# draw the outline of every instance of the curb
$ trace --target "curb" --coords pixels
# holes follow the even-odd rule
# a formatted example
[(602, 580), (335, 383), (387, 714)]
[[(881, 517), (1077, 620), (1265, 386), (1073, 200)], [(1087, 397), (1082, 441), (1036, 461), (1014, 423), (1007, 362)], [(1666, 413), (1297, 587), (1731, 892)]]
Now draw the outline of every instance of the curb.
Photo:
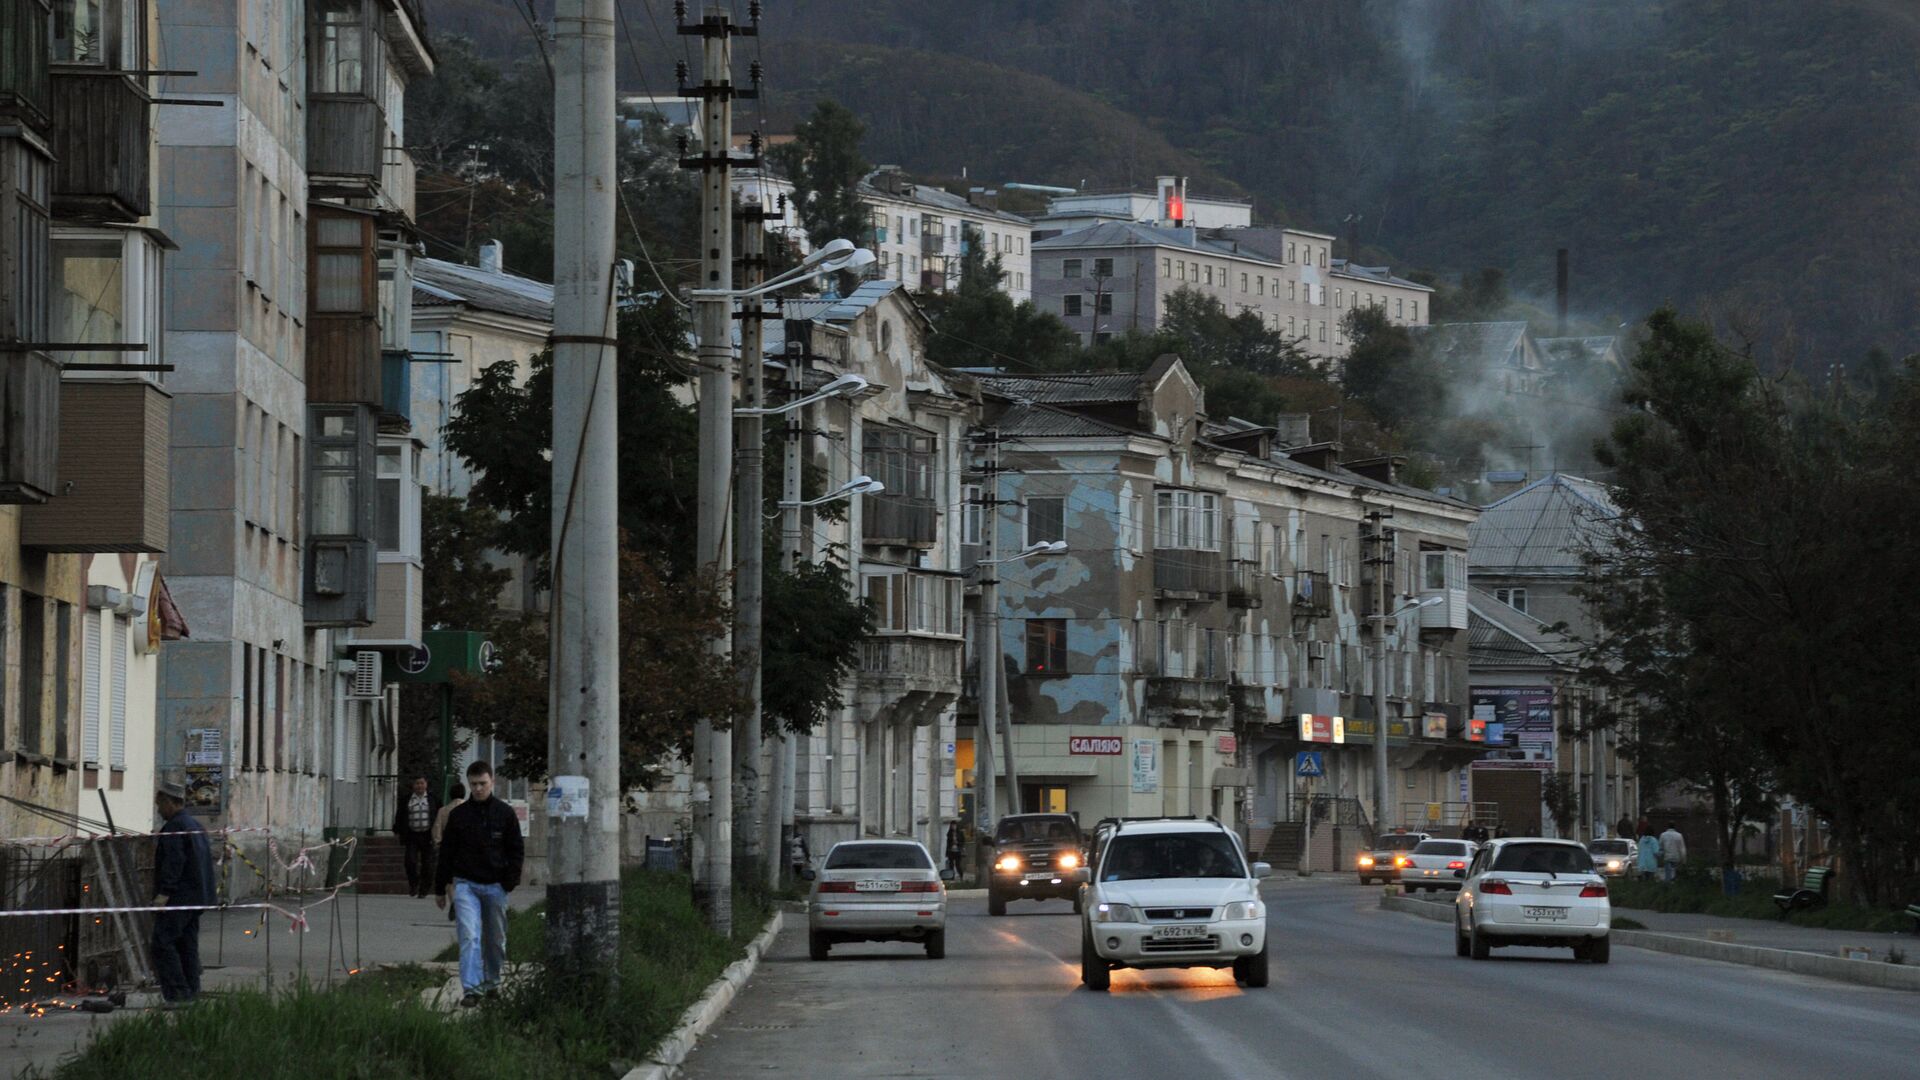
[[(1695, 958), (1819, 977), (1877, 988), (1920, 991), (1920, 968), (1810, 953), (1707, 940), (1647, 931), (1612, 930), (1609, 935), (1620, 945)], [(1454, 914), (1449, 906), (1397, 896), (1382, 895), (1381, 908), (1411, 914), (1434, 921), (1451, 922)]]
[(776, 910), (761, 933), (747, 947), (745, 958), (732, 963), (682, 1015), (678, 1026), (662, 1040), (652, 1053), (650, 1061), (627, 1072), (621, 1080), (669, 1080), (679, 1073), (681, 1065), (700, 1037), (712, 1027), (728, 1009), (733, 999), (755, 970), (760, 959), (768, 950), (782, 927), (785, 910)]

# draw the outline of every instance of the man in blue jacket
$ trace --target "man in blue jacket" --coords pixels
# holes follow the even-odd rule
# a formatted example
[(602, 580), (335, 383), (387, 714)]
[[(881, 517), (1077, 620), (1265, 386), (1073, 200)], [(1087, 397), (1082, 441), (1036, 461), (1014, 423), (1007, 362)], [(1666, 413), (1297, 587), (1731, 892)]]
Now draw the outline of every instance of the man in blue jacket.
[(154, 907), (183, 909), (156, 911), (151, 948), (155, 973), (164, 999), (170, 1006), (192, 1002), (200, 991), (202, 970), (199, 958), (200, 907), (217, 903), (214, 872), (205, 828), (185, 808), (185, 790), (179, 783), (161, 783), (154, 802), (164, 822), (156, 838)]

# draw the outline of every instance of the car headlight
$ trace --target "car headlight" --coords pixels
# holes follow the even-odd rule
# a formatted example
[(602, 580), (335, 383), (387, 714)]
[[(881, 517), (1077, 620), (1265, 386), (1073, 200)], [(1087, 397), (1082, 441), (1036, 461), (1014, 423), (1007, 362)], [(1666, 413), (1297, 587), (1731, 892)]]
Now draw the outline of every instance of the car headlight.
[(1095, 906), (1094, 913), (1094, 921), (1104, 923), (1117, 923), (1124, 922), (1128, 923), (1136, 921), (1133, 910), (1129, 905), (1121, 903), (1100, 903)]
[(994, 866), (995, 870), (1010, 871), (1017, 871), (1021, 865), (1021, 860), (1019, 856), (1014, 854), (1006, 854), (999, 857)]
[(1078, 854), (1069, 852), (1061, 855), (1058, 859), (1058, 866), (1063, 869), (1073, 869), (1079, 866), (1080, 862), (1080, 858)]
[(1241, 920), (1264, 919), (1264, 905), (1258, 901), (1242, 901), (1226, 904), (1221, 916), (1223, 920)]
[(1358, 857), (1358, 865), (1365, 867), (1371, 867), (1375, 861), (1371, 855), (1364, 854)]
[(1607, 868), (1610, 870), (1618, 870), (1621, 868), (1622, 864), (1620, 860), (1615, 859), (1607, 861)]

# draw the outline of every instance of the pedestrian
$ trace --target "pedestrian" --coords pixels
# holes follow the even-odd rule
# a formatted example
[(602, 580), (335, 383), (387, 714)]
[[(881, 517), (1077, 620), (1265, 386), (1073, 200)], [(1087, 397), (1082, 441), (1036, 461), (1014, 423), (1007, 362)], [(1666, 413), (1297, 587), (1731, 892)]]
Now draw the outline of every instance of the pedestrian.
[(1660, 870), (1661, 842), (1652, 832), (1652, 824), (1643, 818), (1638, 825), (1639, 836), (1637, 842), (1636, 865), (1640, 878), (1645, 881), (1651, 881)]
[(957, 877), (961, 870), (961, 862), (964, 846), (958, 821), (951, 821), (945, 835), (945, 850), (947, 863)]
[(1687, 855), (1685, 837), (1671, 824), (1659, 837), (1661, 850), (1662, 880), (1669, 883), (1675, 880), (1678, 868), (1685, 862)]
[(404, 865), (411, 897), (426, 897), (432, 880), (433, 827), (440, 808), (439, 801), (429, 790), (428, 777), (421, 775), (412, 779), (411, 790), (403, 799), (397, 800), (392, 829), (404, 846)]
[(1503, 822), (1496, 822), (1494, 838), (1507, 838), (1510, 834)]
[(1617, 829), (1616, 836), (1621, 839), (1632, 839), (1638, 835), (1634, 830), (1634, 822), (1624, 814), (1617, 823)]
[(459, 945), (462, 1006), (472, 1007), (497, 990), (506, 950), (507, 896), (519, 883), (523, 859), (523, 843), (517, 814), (501, 800), (492, 796), (493, 771), (486, 761), (475, 761), (466, 769), (469, 797), (447, 815), (436, 874), (436, 905), (446, 908), (451, 887)]
[(151, 944), (154, 971), (164, 1000), (170, 1007), (193, 1002), (200, 992), (202, 969), (199, 958), (200, 907), (216, 904), (215, 876), (205, 827), (185, 809), (186, 791), (180, 783), (162, 782), (155, 795), (155, 805), (164, 822), (156, 837), (154, 907), (165, 909), (155, 913)]
[(445, 829), (447, 818), (452, 809), (465, 801), (465, 787), (456, 781), (451, 785), (449, 802), (438, 810), (432, 828), (431, 839), (437, 855)]
[(796, 829), (790, 837), (788, 843), (788, 856), (793, 877), (797, 880), (804, 878), (804, 873), (811, 865), (810, 851), (804, 833)]

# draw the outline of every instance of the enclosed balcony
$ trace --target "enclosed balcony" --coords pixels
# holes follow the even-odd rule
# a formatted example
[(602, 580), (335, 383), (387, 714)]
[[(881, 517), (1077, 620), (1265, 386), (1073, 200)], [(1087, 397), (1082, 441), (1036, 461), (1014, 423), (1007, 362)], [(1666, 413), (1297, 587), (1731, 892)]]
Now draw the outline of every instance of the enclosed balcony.
[(1259, 608), (1263, 605), (1262, 586), (1266, 578), (1258, 563), (1236, 560), (1230, 564), (1227, 593), (1229, 606), (1248, 609)]
[(56, 470), (60, 440), (61, 377), (58, 364), (44, 352), (0, 351), (0, 505), (31, 505), (45, 502), (56, 491)]
[(53, 174), (53, 208), (62, 220), (133, 223), (152, 212), (150, 176), (151, 99), (136, 77), (108, 69), (62, 65), (52, 72), (53, 104), (52, 141), (56, 161)]
[(385, 373), (378, 310), (375, 218), (332, 204), (314, 203), (311, 221), (310, 272), (312, 302), (307, 333), (307, 397), (310, 402), (383, 404), (385, 391)]
[(152, 382), (131, 378), (121, 380), (70, 379), (62, 386), (58, 419), (58, 467), (54, 498), (21, 513), (21, 544), (50, 552), (161, 553), (168, 548), (170, 498), (169, 445), (171, 396)]
[(317, 178), (314, 182), (330, 191), (367, 192), (376, 187), (387, 172), (383, 109), (370, 98), (316, 95), (308, 103), (308, 138), (310, 175)]
[(1311, 571), (1297, 571), (1294, 576), (1295, 582), (1294, 589), (1293, 608), (1296, 615), (1323, 618), (1332, 615), (1332, 598), (1333, 590), (1329, 576), (1325, 572)]
[(383, 8), (373, 0), (313, 0), (307, 6), (308, 56), (308, 172), (313, 189), (323, 193), (370, 194), (381, 184), (387, 168), (385, 117), (379, 103), (387, 78)]
[(1160, 549), (1153, 552), (1155, 590), (1164, 599), (1212, 600), (1219, 597), (1223, 590), (1223, 563), (1219, 552), (1200, 550)]
[(30, 127), (45, 128), (51, 113), (49, 68), (50, 52), (50, 9), (48, 0), (10, 0), (0, 6), (0, 116), (19, 120)]
[(862, 508), (863, 521), (862, 534), (867, 543), (915, 547), (931, 547), (937, 539), (938, 511), (932, 499), (879, 495), (865, 497)]

